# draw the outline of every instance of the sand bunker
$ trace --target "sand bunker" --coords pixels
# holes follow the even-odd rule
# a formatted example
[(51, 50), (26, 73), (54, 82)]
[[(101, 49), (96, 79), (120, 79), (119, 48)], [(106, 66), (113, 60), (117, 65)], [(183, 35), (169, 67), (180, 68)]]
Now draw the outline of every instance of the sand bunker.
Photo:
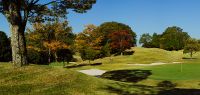
[(77, 71), (88, 75), (95, 76), (99, 76), (106, 72), (105, 70), (93, 69), (89, 69), (87, 70), (83, 70)]
[(159, 65), (170, 64), (174, 64), (183, 63), (181, 62), (175, 62), (169, 63), (159, 62), (155, 62), (157, 63), (145, 64), (128, 64), (131, 65), (144, 66), (152, 66)]

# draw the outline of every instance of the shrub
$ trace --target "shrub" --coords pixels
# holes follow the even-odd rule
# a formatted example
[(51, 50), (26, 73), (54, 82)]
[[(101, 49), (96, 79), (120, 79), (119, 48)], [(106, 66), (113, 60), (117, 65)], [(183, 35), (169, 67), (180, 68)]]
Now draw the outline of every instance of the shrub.
[[(48, 53), (46, 52), (39, 52), (32, 49), (28, 49), (27, 52), (28, 63), (37, 64), (44, 64), (42, 65), (47, 64), (48, 64)], [(53, 59), (52, 57), (51, 59)]]
[(133, 55), (135, 51), (131, 50), (127, 51), (127, 50), (123, 52), (123, 55)]
[(59, 60), (57, 60), (61, 62), (62, 60), (62, 62), (67, 61), (67, 63), (68, 63), (73, 60), (73, 52), (71, 50), (67, 49), (61, 49), (57, 51), (57, 53)]
[(176, 84), (175, 84), (170, 81), (164, 81), (160, 82), (156, 85), (159, 87), (169, 88), (173, 88), (176, 87)]
[(11, 50), (10, 41), (7, 36), (4, 32), (0, 31), (0, 61), (3, 62), (8, 62), (12, 60), (12, 54)]

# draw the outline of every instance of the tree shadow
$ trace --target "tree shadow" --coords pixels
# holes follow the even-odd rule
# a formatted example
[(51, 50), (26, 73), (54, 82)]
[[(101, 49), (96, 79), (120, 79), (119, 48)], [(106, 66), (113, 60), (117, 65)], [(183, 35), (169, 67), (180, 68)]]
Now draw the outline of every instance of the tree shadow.
[[(156, 86), (151, 86), (143, 85), (132, 83), (116, 82), (113, 83), (109, 84), (106, 86), (106, 90), (107, 90), (112, 93), (115, 93), (121, 95), (200, 95), (200, 89), (192, 89), (178, 88), (172, 87), (170, 86), (169, 88), (169, 84), (167, 81), (167, 83), (165, 82), (161, 82), (164, 83), (162, 86), (164, 87), (158, 86), (160, 85)], [(165, 86), (165, 83), (167, 84)], [(173, 82), (172, 84), (174, 84)]]
[(158, 89), (154, 89), (156, 88), (152, 86), (140, 85), (129, 83), (129, 84), (117, 82), (115, 82), (115, 83), (107, 85), (106, 90), (107, 90), (111, 93), (115, 93), (121, 95), (156, 95), (157, 91), (156, 90)]
[(165, 90), (165, 89), (160, 91), (160, 93), (159, 91), (157, 95), (200, 95), (200, 89), (185, 89), (177, 88), (173, 88), (175, 89)]
[(190, 60), (194, 59), (192, 60), (197, 59), (199, 58), (197, 58), (191, 57), (193, 58), (189, 57), (182, 57), (182, 59), (184, 59), (188, 60), (186, 59)]
[(103, 74), (101, 77), (104, 78), (117, 81), (128, 82), (137, 82), (148, 78), (148, 76), (150, 76), (152, 74), (150, 70), (142, 70), (136, 69), (138, 70), (121, 70), (109, 71)]

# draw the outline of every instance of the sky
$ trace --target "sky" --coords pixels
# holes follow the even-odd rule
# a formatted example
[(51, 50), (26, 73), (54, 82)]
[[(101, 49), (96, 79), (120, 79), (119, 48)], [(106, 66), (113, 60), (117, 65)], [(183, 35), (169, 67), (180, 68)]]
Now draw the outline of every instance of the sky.
[[(73, 31), (74, 33), (78, 33), (82, 31), (83, 30), (85, 25), (89, 24), (93, 24), (98, 26), (103, 23), (106, 22), (114, 21), (126, 24), (130, 26), (134, 32), (136, 32), (138, 38), (144, 33), (148, 33), (153, 34), (154, 32), (159, 34), (163, 32), (164, 32), (167, 27), (176, 26), (180, 27), (191, 36), (191, 37), (200, 39), (200, 34), (197, 32), (200, 32), (200, 0), (97, 0), (97, 2), (93, 7), (93, 8), (86, 13), (82, 14), (80, 14), (70, 11), (68, 15), (68, 20), (71, 27), (72, 25)], [(9, 26), (4, 16), (0, 15), (0, 30), (6, 32), (10, 37)], [(42, 0), (40, 1), (44, 1), (46, 0)]]

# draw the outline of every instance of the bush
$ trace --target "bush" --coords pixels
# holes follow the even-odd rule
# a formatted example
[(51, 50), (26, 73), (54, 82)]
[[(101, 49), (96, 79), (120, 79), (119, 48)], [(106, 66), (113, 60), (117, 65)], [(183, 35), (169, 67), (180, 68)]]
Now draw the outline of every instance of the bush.
[(173, 88), (176, 87), (176, 84), (175, 84), (170, 81), (164, 81), (160, 82), (156, 85), (159, 87), (169, 88)]
[(62, 62), (67, 61), (68, 63), (73, 60), (73, 52), (71, 50), (67, 49), (61, 49), (57, 51), (57, 53), (59, 60), (57, 60), (61, 62), (62, 60)]
[(99, 51), (91, 48), (90, 47), (86, 47), (80, 51), (81, 57), (83, 60), (89, 60), (89, 64), (91, 60), (94, 60), (99, 58), (98, 54), (99, 56)]
[[(28, 49), (27, 52), (28, 63), (36, 64), (40, 64), (44, 65), (48, 64), (48, 53), (46, 52), (39, 52), (32, 49)], [(52, 57), (51, 59), (53, 59)]]
[(11, 50), (10, 41), (7, 36), (4, 32), (0, 31), (0, 61), (3, 62), (8, 62), (12, 60), (12, 54)]
[(124, 50), (123, 55), (133, 55), (135, 51), (131, 50), (127, 51), (125, 51)]

